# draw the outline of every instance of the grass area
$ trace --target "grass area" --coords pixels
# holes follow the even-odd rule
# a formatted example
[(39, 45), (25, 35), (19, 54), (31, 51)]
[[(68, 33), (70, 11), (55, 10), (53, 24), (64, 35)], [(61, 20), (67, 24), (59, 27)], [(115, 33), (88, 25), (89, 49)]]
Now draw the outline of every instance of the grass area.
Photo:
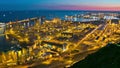
[(120, 68), (120, 45), (119, 47), (120, 44), (108, 44), (106, 47), (102, 48), (97, 52), (90, 55), (87, 56), (89, 57), (87, 57), (83, 60), (77, 63), (70, 67), (73, 68)]

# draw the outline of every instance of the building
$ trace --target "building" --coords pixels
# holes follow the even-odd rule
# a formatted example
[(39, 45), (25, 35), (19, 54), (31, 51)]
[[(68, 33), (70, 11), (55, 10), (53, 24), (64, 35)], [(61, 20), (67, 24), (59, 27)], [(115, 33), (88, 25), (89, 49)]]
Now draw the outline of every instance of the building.
[(67, 50), (67, 44), (66, 43), (62, 43), (64, 44), (54, 42), (48, 41), (42, 41), (41, 44), (42, 46), (49, 47), (51, 49), (56, 49), (58, 51), (62, 51), (62, 52)]

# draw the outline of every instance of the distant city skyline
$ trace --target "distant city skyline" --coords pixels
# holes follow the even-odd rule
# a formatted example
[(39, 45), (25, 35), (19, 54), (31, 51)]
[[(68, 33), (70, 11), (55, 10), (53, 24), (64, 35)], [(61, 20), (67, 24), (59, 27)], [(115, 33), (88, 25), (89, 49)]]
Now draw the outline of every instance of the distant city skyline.
[(120, 0), (1, 0), (0, 3), (0, 10), (104, 10), (108, 11), (106, 10), (111, 11), (109, 10), (114, 11), (120, 11)]

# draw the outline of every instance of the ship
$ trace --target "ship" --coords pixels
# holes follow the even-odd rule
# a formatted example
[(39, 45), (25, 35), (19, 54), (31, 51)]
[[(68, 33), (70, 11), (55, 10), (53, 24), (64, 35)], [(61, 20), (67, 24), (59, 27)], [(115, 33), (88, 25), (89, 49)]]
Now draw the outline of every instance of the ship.
[(4, 34), (5, 30), (5, 23), (0, 23), (0, 34)]

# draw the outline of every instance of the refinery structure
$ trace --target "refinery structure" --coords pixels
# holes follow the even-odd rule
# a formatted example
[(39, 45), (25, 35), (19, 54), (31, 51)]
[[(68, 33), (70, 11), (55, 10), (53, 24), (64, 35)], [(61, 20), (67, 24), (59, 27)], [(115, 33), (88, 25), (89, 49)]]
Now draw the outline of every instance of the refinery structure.
[[(59, 67), (63, 68), (64, 67), (68, 67), (79, 61), (83, 59), (89, 54), (90, 54), (107, 45), (107, 44), (114, 43), (118, 43), (120, 40), (120, 22), (119, 17), (118, 19), (119, 14), (112, 13), (108, 14), (102, 13), (88, 13), (90, 14), (85, 14), (74, 16), (65, 16), (66, 19), (64, 20), (59, 19), (61, 18), (54, 18), (50, 20), (47, 20), (41, 17), (40, 18), (36, 17), (37, 18), (32, 18), (14, 22), (10, 22), (5, 25), (5, 32), (4, 32), (6, 39), (10, 41), (12, 43), (17, 45), (12, 47), (11, 46), (11, 50), (7, 52), (2, 52), (0, 55), (0, 68), (9, 67), (13, 67), (13, 66), (17, 68), (22, 67), (28, 67), (41, 66), (41, 68), (47, 67), (50, 68), (54, 68)], [(82, 21), (78, 21), (79, 17), (80, 19), (82, 16)]]

